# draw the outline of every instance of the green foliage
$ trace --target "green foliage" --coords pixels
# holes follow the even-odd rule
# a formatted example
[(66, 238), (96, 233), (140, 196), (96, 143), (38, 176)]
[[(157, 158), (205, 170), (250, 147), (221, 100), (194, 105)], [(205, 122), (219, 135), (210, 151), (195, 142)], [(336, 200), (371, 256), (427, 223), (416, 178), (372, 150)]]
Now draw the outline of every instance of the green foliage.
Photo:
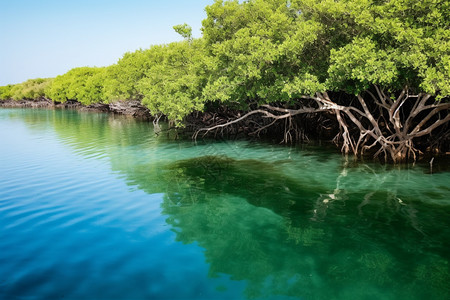
[(329, 49), (329, 68), (326, 75), (327, 88), (333, 90), (342, 90), (354, 93), (358, 93), (366, 89), (371, 85), (376, 84), (390, 90), (397, 90), (402, 88), (406, 85), (413, 89), (442, 97), (449, 96), (450, 74), (449, 70), (450, 40), (450, 5), (448, 1), (391, 0), (387, 1), (362, 0), (354, 1), (323, 1), (310, 0), (301, 2), (302, 7), (307, 7), (305, 15), (308, 19), (320, 21), (325, 27), (325, 33), (322, 43), (327, 44)]
[(192, 39), (192, 27), (185, 23), (184, 24), (178, 25), (173, 26), (173, 29), (184, 38), (187, 40), (191, 41)]
[(204, 96), (210, 99), (223, 101), (229, 103), (243, 102), (249, 99), (253, 100), (257, 96), (257, 92), (261, 91), (262, 73), (271, 70), (267, 67), (275, 58), (276, 52), (270, 39), (268, 28), (264, 21), (268, 21), (272, 10), (263, 3), (252, 8), (250, 3), (239, 4), (238, 1), (217, 1), (212, 5), (206, 8), (208, 18), (203, 21), (203, 27), (204, 37), (215, 60), (212, 71), (213, 77), (205, 89)]
[[(323, 31), (323, 26), (315, 20), (303, 20), (297, 9), (293, 4), (287, 5), (286, 1), (278, 0), (256, 0), (242, 3), (235, 1), (226, 2), (217, 1), (206, 9), (208, 17), (203, 23), (204, 37), (215, 60), (212, 79), (206, 87), (204, 93), (207, 98), (226, 102), (229, 105), (238, 101), (239, 106), (245, 108), (248, 104), (256, 102), (260, 104), (264, 103), (289, 101), (294, 97), (304, 94), (310, 94), (324, 89), (324, 85), (320, 81), (321, 72), (325, 70), (320, 60), (323, 56), (314, 44)], [(315, 47), (314, 52), (310, 47)], [(315, 61), (313, 56), (318, 57)]]
[(7, 100), (12, 98), (12, 95), (11, 90), (13, 86), (14, 85), (8, 85), (4, 86), (1, 86), (0, 89), (0, 100)]
[(80, 91), (78, 100), (82, 103), (86, 104), (99, 103), (107, 102), (105, 87), (105, 84), (109, 81), (108, 74), (108, 67), (98, 68), (94, 69), (92, 76), (88, 76), (84, 84), (84, 88)]
[(109, 80), (105, 83), (107, 98), (111, 100), (141, 100), (143, 96), (138, 90), (137, 87), (139, 80), (145, 77), (149, 69), (154, 65), (158, 63), (158, 59), (153, 54), (151, 50), (143, 50), (141, 49), (131, 53), (127, 53), (114, 65), (107, 71)]
[(45, 91), (48, 89), (52, 82), (52, 78), (39, 78), (35, 79), (31, 79), (19, 84), (11, 85), (0, 87), (0, 99), (3, 100), (9, 99), (18, 100), (28, 99), (29, 100), (36, 100), (40, 98), (45, 96)]
[(84, 104), (88, 105), (92, 103), (103, 102), (105, 99), (103, 93), (103, 82), (105, 82), (105, 68), (83, 67), (79, 68), (75, 68), (62, 75), (56, 77), (47, 92), (46, 95), (54, 101), (61, 102), (65, 102), (69, 100), (76, 100)]
[(203, 109), (204, 99), (201, 92), (206, 80), (204, 45), (202, 40), (196, 40), (189, 42), (187, 41), (169, 44), (164, 46), (155, 46), (147, 50), (147, 55), (152, 58), (152, 63), (146, 72), (145, 76), (139, 81), (137, 89), (143, 96), (142, 103), (148, 107), (153, 114), (164, 114), (171, 120), (176, 121), (180, 124), (185, 116), (194, 111), (199, 111)]
[(393, 60), (393, 56), (383, 50), (376, 50), (377, 44), (368, 38), (361, 39), (357, 38), (349, 44), (337, 50), (331, 49), (331, 64), (329, 69), (330, 77), (328, 81), (330, 88), (342, 87), (353, 93), (357, 93), (370, 88), (370, 85), (375, 84), (382, 86), (389, 86), (396, 81), (399, 75), (400, 71)]
[(448, 1), (391, 0), (387, 1), (363, 0), (350, 1), (346, 0), (295, 0), (289, 1), (275, 0), (225, 1), (219, 0), (206, 8), (207, 19), (203, 21), (204, 38), (215, 61), (212, 79), (205, 88), (204, 95), (210, 99), (231, 103), (238, 101), (240, 105), (256, 102), (289, 102), (301, 96), (328, 90), (340, 90), (353, 93), (360, 93), (375, 84), (390, 90), (398, 90), (407, 85), (413, 89), (442, 97), (450, 95), (450, 9)]

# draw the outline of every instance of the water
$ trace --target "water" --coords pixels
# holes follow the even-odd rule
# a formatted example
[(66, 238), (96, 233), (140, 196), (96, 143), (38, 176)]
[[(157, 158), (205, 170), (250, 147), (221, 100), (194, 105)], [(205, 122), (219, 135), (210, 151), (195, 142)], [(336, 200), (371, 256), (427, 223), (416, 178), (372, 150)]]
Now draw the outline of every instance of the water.
[(450, 299), (450, 173), (448, 160), (436, 158), (432, 172), (427, 163), (397, 167), (369, 163), (356, 163), (322, 147), (288, 147), (241, 141), (204, 142), (176, 141), (165, 135), (155, 136), (151, 124), (111, 115), (52, 110), (1, 109), (0, 118), (0, 299)]

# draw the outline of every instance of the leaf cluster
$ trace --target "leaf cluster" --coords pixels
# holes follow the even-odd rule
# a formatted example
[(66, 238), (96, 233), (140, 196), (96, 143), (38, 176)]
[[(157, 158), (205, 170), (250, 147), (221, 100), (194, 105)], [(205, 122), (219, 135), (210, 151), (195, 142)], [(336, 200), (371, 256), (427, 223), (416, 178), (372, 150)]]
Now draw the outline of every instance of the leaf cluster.
[(62, 75), (56, 77), (53, 81), (51, 86), (46, 93), (48, 97), (57, 102), (65, 102), (69, 100), (75, 100), (87, 105), (94, 103), (100, 103), (105, 102), (104, 91), (104, 84), (106, 81), (106, 74), (107, 76), (106, 68), (86, 67), (81, 67), (79, 68), (75, 68)]
[(206, 81), (206, 64), (203, 40), (194, 40), (168, 44), (163, 46), (155, 46), (149, 49), (149, 54), (155, 63), (146, 70), (145, 77), (138, 82), (137, 89), (143, 96), (142, 103), (148, 107), (153, 114), (164, 114), (171, 120), (181, 122), (185, 116), (194, 111), (202, 111), (205, 103), (201, 93)]
[(211, 54), (216, 60), (212, 78), (204, 91), (209, 97), (219, 101), (247, 103), (288, 102), (294, 100), (300, 96), (328, 90), (337, 90), (356, 94), (368, 89), (373, 85), (378, 85), (388, 90), (399, 90), (406, 86), (421, 92), (429, 93), (442, 98), (450, 94), (450, 9), (448, 1), (428, 0), (424, 1), (410, 0), (391, 0), (387, 1), (369, 0), (294, 0), (290, 1), (274, 0), (250, 0), (241, 3), (237, 1), (217, 1), (206, 9), (208, 18), (203, 21), (204, 37)]
[(45, 96), (47, 91), (51, 85), (53, 79), (49, 78), (39, 78), (28, 80), (22, 83), (0, 87), (0, 100), (9, 100), (7, 99), (20, 100), (25, 99), (32, 100), (36, 100), (40, 98)]

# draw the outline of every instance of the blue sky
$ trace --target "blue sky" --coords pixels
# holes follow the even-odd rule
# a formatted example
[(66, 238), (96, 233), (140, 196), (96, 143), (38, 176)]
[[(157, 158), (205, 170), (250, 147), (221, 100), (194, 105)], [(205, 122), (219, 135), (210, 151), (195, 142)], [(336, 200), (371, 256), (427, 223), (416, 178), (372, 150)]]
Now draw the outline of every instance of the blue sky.
[(18, 83), (33, 78), (55, 77), (75, 67), (86, 66), (104, 66), (113, 64), (126, 52), (148, 47), (152, 45), (172, 42), (183, 39), (172, 30), (174, 25), (188, 23), (193, 29), (193, 37), (201, 37), (201, 21), (206, 17), (205, 6), (212, 4), (213, 0), (81, 0), (74, 1), (58, 0), (1, 0), (0, 5), (0, 86), (12, 83)]

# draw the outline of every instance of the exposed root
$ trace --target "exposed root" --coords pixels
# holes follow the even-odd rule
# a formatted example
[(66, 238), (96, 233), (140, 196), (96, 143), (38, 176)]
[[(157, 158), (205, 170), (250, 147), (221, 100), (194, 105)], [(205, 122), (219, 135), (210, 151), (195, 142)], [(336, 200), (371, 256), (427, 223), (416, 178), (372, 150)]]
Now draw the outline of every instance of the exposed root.
[[(199, 135), (204, 136), (212, 132), (223, 134), (224, 129), (251, 119), (252, 130), (249, 134), (258, 136), (262, 132), (283, 120), (284, 133), (282, 142), (288, 143), (305, 138), (304, 131), (294, 120), (295, 116), (307, 114), (317, 114), (326, 112), (334, 115), (340, 131), (333, 140), (336, 144), (340, 144), (342, 153), (352, 153), (358, 157), (368, 152), (374, 153), (374, 157), (382, 157), (387, 161), (399, 162), (409, 159), (416, 160), (422, 153), (416, 146), (415, 142), (422, 137), (430, 137), (434, 130), (440, 129), (439, 137), (429, 140), (432, 146), (439, 146), (440, 137), (450, 137), (450, 130), (448, 124), (450, 120), (450, 102), (437, 102), (428, 94), (409, 95), (408, 86), (402, 90), (398, 97), (394, 100), (380, 88), (375, 85), (375, 93), (368, 91), (364, 94), (357, 95), (355, 104), (349, 105), (340, 105), (336, 101), (332, 101), (327, 93), (318, 93), (312, 97), (303, 97), (302, 102), (308, 105), (296, 109), (292, 109), (270, 105), (263, 105), (237, 118), (220, 123), (213, 126), (200, 128), (194, 133), (193, 138), (197, 139)], [(368, 96), (371, 101), (367, 102), (364, 96)], [(252, 118), (257, 115), (259, 119)]]

